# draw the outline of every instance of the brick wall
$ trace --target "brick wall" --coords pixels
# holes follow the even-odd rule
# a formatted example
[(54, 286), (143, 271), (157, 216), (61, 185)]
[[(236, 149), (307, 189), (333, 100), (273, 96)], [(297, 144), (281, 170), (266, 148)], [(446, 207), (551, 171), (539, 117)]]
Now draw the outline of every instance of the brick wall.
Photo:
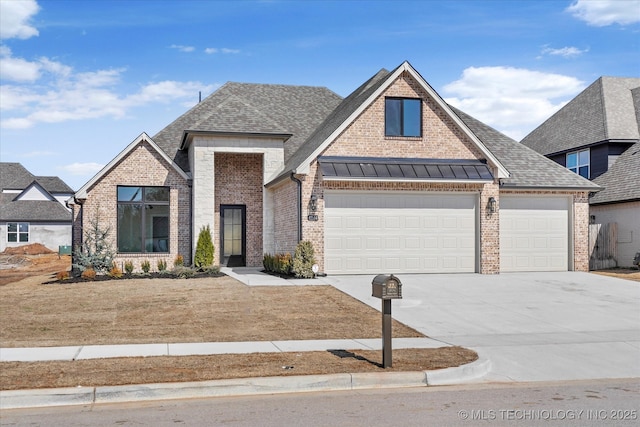
[(588, 192), (577, 192), (573, 194), (574, 234), (574, 271), (589, 271), (589, 260), (590, 256), (588, 244), (589, 238), (589, 213)]
[(220, 236), (220, 205), (246, 205), (246, 266), (261, 266), (263, 257), (263, 154), (240, 154), (216, 152), (214, 156), (215, 184), (215, 218), (213, 218), (213, 236), (215, 248), (215, 257), (216, 263), (220, 263)]
[(298, 226), (299, 222), (298, 213), (298, 184), (292, 180), (289, 179), (272, 189), (274, 196), (275, 228), (275, 253), (289, 253), (293, 254), (298, 243)]
[(82, 237), (82, 226), (89, 227), (92, 221), (98, 220), (101, 228), (111, 228), (110, 237), (112, 246), (117, 249), (117, 185), (144, 186), (166, 186), (170, 188), (170, 220), (169, 253), (117, 254), (115, 261), (121, 268), (125, 261), (132, 261), (136, 271), (140, 271), (140, 265), (145, 259), (150, 262), (152, 271), (156, 270), (158, 260), (165, 260), (169, 268), (173, 266), (173, 261), (178, 254), (183, 256), (187, 265), (191, 263), (190, 236), (190, 189), (187, 181), (177, 172), (147, 143), (143, 141), (136, 146), (92, 187), (88, 190), (87, 199), (82, 206), (75, 204), (73, 215), (74, 234), (73, 241), (74, 247), (80, 245)]

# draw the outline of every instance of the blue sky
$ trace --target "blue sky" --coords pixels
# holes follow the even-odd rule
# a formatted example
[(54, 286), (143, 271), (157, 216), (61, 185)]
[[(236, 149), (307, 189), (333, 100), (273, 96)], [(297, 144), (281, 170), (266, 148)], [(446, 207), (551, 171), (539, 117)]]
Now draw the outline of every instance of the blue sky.
[(393, 69), (407, 59), (444, 99), (518, 141), (600, 76), (640, 77), (640, 0), (432, 1), (170, 1), (0, 0), (0, 161), (19, 162), (36, 175), (58, 175), (76, 190), (143, 131), (152, 136), (198, 102), (198, 92), (204, 97), (227, 81), (325, 86), (344, 97), (382, 68)]

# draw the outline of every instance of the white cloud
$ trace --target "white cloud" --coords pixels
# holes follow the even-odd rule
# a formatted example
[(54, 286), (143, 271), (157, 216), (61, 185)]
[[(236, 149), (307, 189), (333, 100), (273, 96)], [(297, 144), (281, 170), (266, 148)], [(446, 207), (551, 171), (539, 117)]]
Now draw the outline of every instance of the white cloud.
[(106, 165), (92, 162), (80, 163), (76, 162), (68, 165), (60, 166), (58, 169), (65, 171), (71, 175), (86, 176), (90, 176), (94, 175), (102, 169)]
[(589, 51), (588, 48), (583, 50), (576, 47), (568, 47), (558, 48), (544, 47), (541, 52), (543, 56), (544, 55), (561, 56), (566, 58), (570, 58), (579, 56)]
[(221, 48), (222, 49), (214, 48), (207, 48), (203, 51), (207, 54), (214, 54), (218, 53), (229, 54), (237, 54), (241, 52), (239, 49)]
[(625, 25), (640, 22), (640, 0), (577, 0), (565, 10), (577, 18), (587, 22), (587, 24), (600, 27), (615, 24)]
[(461, 78), (444, 86), (443, 92), (453, 95), (445, 100), (449, 103), (515, 139), (519, 140), (559, 109), (584, 88), (584, 83), (574, 77), (509, 67), (471, 67), (464, 70)]
[(192, 52), (196, 49), (192, 46), (190, 46), (178, 45), (174, 44), (170, 46), (170, 48), (180, 50), (178, 51), (189, 53), (187, 52)]
[(24, 0), (20, 1), (10, 0), (0, 0), (0, 39), (7, 39), (12, 38), (27, 39), (39, 34), (38, 30), (29, 23), (30, 19), (39, 11), (39, 7), (35, 0)]
[(135, 93), (121, 94), (119, 85), (126, 69), (113, 69), (79, 73), (74, 73), (71, 67), (43, 58), (38, 61), (40, 76), (34, 84), (24, 85), (17, 84), (0, 86), (0, 108), (3, 112), (0, 126), (4, 128), (21, 129), (32, 127), (38, 123), (54, 123), (67, 121), (109, 117), (117, 119), (126, 117), (133, 108), (154, 103), (178, 102), (188, 99), (197, 100), (197, 91), (209, 91), (213, 89), (213, 85), (204, 85), (198, 82), (186, 82), (170, 81), (154, 82), (143, 85)]

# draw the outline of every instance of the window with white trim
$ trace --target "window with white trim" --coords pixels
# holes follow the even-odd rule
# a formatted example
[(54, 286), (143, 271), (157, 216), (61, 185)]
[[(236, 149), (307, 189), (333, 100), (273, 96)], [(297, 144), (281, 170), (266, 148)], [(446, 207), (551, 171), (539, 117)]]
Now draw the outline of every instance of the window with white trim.
[(7, 222), (7, 242), (16, 242), (25, 243), (29, 242), (29, 223), (25, 222)]
[(578, 174), (587, 179), (589, 179), (590, 175), (590, 153), (589, 149), (587, 149), (566, 154), (566, 167), (573, 172)]

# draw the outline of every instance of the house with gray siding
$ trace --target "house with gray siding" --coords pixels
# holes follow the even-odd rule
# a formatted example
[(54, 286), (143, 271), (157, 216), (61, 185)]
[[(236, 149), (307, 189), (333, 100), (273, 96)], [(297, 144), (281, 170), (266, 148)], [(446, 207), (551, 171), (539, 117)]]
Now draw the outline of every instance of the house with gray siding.
[(292, 252), (302, 239), (312, 242), (320, 273), (331, 274), (420, 273), (495, 273), (517, 271), (588, 270), (588, 195), (600, 187), (446, 103), (407, 61), (390, 71), (381, 69), (344, 99), (325, 87), (240, 83), (229, 82), (153, 136), (142, 133), (74, 194), (69, 203), (73, 206), (74, 247), (82, 243), (82, 226), (96, 220), (115, 231), (112, 242), (117, 251), (117, 260), (156, 265), (158, 260), (173, 261), (178, 254), (191, 263), (199, 231), (209, 225), (215, 246), (215, 263), (222, 266), (261, 266), (264, 254)]
[(71, 246), (71, 211), (65, 205), (66, 200), (73, 195), (74, 191), (58, 177), (44, 176), (34, 176), (19, 163), (13, 163), (1, 162), (0, 170), (0, 252), (9, 247), (14, 247), (37, 243), (44, 245), (49, 249), (57, 252), (60, 246)]

